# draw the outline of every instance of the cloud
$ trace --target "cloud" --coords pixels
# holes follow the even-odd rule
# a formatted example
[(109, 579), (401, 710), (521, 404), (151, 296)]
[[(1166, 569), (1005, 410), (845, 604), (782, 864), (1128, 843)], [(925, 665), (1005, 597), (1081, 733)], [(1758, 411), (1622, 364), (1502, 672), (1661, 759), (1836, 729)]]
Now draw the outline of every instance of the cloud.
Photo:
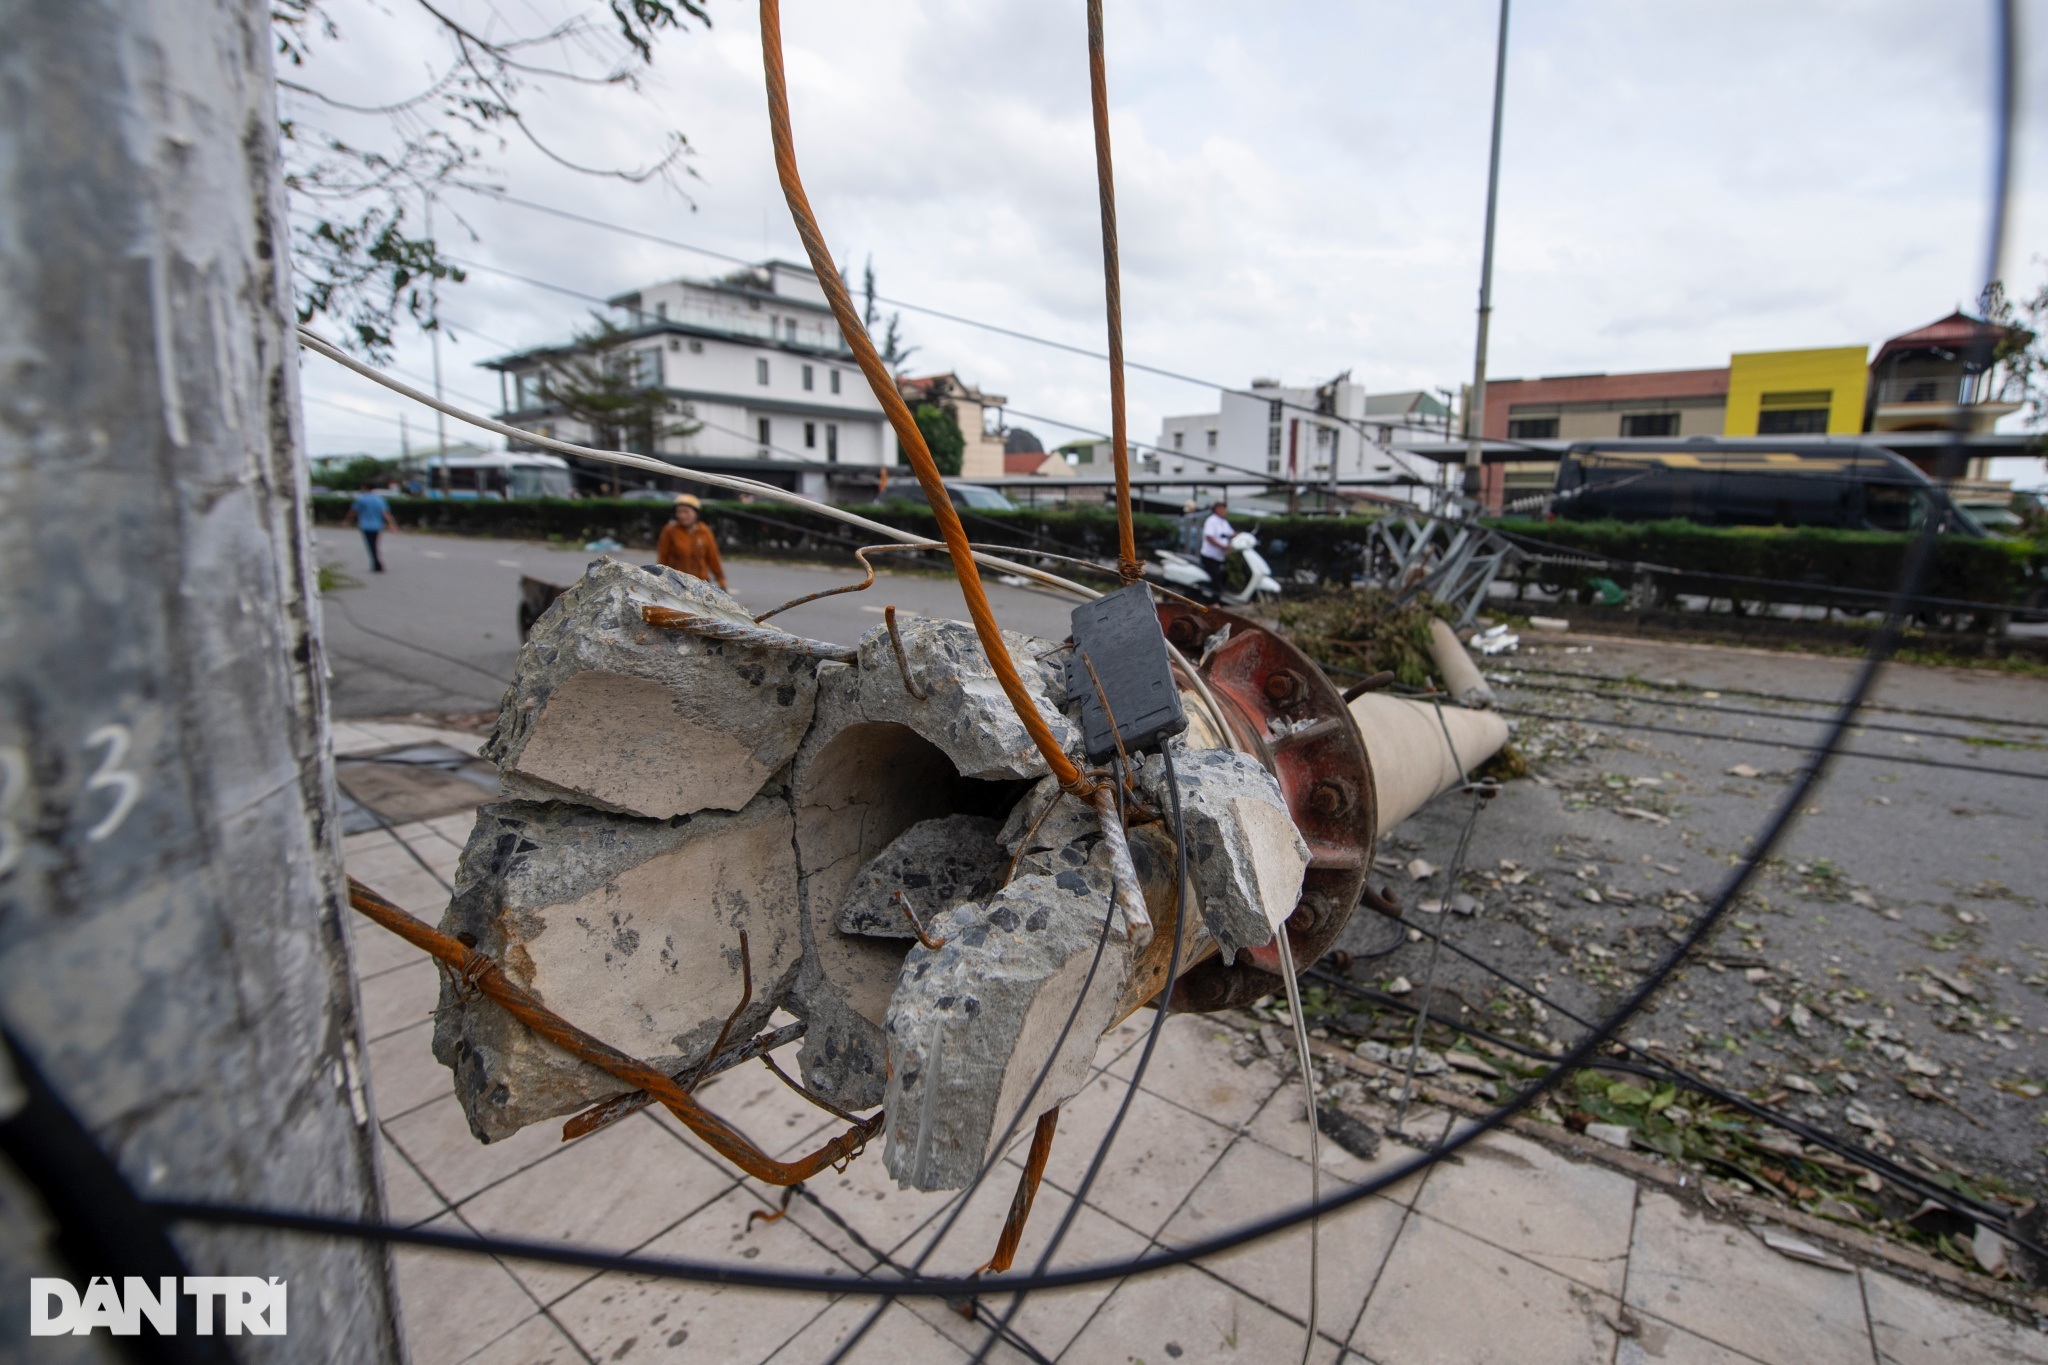
[[(1491, 372), (1504, 375), (1715, 365), (1735, 350), (1876, 342), (1938, 316), (1973, 295), (1984, 235), (1989, 9), (1880, 0), (1787, 6), (1767, 0), (1565, 0), (1517, 9), (1511, 34)], [(1129, 353), (1135, 359), (1236, 384), (1265, 373), (1304, 383), (1348, 369), (1373, 390), (1457, 384), (1470, 372), (1496, 12), (1491, 0), (1259, 6), (1190, 0), (1133, 0), (1110, 7), (1108, 44)], [(796, 133), (807, 185), (840, 261), (855, 275), (871, 252), (886, 293), (1087, 346), (1102, 345), (1102, 297), (1082, 12), (1079, 0), (898, 0), (883, 6), (788, 0), (783, 15)], [(694, 199), (572, 175), (517, 144), (498, 159), (512, 193), (744, 256), (800, 256), (771, 169), (753, 8), (715, 3), (715, 28), (664, 38), (642, 100), (599, 91), (549, 90), (534, 117), (586, 159), (634, 160), (670, 125), (691, 138)], [(598, 295), (708, 268), (701, 258), (473, 198), (461, 208), (483, 238), (464, 255)], [(1108, 418), (1101, 364), (919, 316), (905, 317), (921, 366), (954, 369), (1030, 410), (1100, 427)], [(558, 338), (583, 319), (582, 304), (479, 272), (447, 300), (463, 341), (446, 347), (443, 366), (470, 391), (494, 392), (495, 380), (467, 367), (500, 347)], [(337, 0), (345, 35), (316, 77), (355, 99), (392, 94), (423, 68), (420, 26), (406, 7)], [(2025, 116), (2010, 261), (2015, 278), (2038, 278), (2048, 243), (2048, 201), (2028, 177), (2048, 114), (2037, 100)], [(1212, 407), (1213, 392), (1134, 374), (1131, 429), (1149, 439), (1161, 416)], [(325, 408), (309, 416), (315, 450), (368, 444), (376, 434)], [(2030, 80), (2048, 72), (2039, 40), (2024, 53)], [(308, 390), (353, 385), (315, 365)], [(424, 373), (426, 346), (408, 342), (400, 363)]]

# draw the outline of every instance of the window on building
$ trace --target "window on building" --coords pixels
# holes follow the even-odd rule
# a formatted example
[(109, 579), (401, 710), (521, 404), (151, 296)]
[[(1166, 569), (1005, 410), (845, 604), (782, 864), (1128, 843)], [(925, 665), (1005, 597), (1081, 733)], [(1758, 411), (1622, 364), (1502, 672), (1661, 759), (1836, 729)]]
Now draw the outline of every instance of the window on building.
[(1560, 419), (1555, 416), (1542, 417), (1510, 418), (1508, 436), (1514, 440), (1556, 439), (1559, 433)]
[(839, 394), (841, 390), (841, 372), (833, 370), (829, 372), (829, 389), (832, 394)]
[[(1280, 473), (1280, 463), (1282, 444), (1282, 428), (1276, 424), (1269, 427), (1267, 454), (1267, 473), (1272, 474)], [(1278, 411), (1279, 405), (1274, 404), (1274, 409)]]
[(1768, 409), (1759, 412), (1758, 435), (1782, 435), (1825, 434), (1828, 429), (1830, 408), (1808, 408)]
[(806, 449), (812, 449), (816, 447), (816, 439), (817, 431), (815, 422), (805, 422), (804, 427), (804, 445)]
[(661, 383), (661, 353), (658, 347), (650, 347), (634, 351), (629, 358), (629, 381), (637, 387), (646, 388), (658, 387)]
[(655, 311), (657, 319), (663, 321), (667, 320), (668, 314), (668, 306), (666, 302), (657, 302)]
[(784, 326), (785, 338), (792, 343), (797, 340), (798, 329), (796, 319), (786, 319)]
[(1174, 432), (1172, 435), (1172, 442), (1173, 448), (1177, 451), (1184, 450), (1184, 441), (1185, 433), (1181, 432)]
[(1619, 435), (1630, 438), (1654, 438), (1673, 437), (1678, 434), (1679, 414), (1673, 413), (1642, 413), (1622, 414)]
[[(829, 423), (825, 425), (826, 458), (829, 463), (837, 463), (839, 458), (838, 443), (838, 428), (836, 424)], [(834, 379), (838, 378), (835, 372)]]
[(768, 385), (770, 381), (769, 374), (769, 361), (764, 357), (756, 357), (756, 377), (758, 385)]
[(1284, 410), (1284, 401), (1275, 400), (1269, 402), (1269, 423), (1278, 423), (1282, 421)]
[(806, 364), (801, 367), (801, 386), (803, 390), (811, 392), (814, 388), (814, 371), (813, 366)]
[(1823, 434), (1827, 433), (1833, 393), (1827, 390), (1767, 393), (1762, 394), (1757, 431), (1759, 435)]
[(772, 434), (771, 419), (762, 417), (757, 420), (757, 433), (761, 456), (765, 457), (769, 455), (772, 442)]
[(703, 341), (694, 339), (689, 342), (689, 351), (693, 354), (703, 354)]
[(1218, 443), (1218, 430), (1213, 428), (1206, 431), (1206, 448), (1211, 451), (1216, 450)]

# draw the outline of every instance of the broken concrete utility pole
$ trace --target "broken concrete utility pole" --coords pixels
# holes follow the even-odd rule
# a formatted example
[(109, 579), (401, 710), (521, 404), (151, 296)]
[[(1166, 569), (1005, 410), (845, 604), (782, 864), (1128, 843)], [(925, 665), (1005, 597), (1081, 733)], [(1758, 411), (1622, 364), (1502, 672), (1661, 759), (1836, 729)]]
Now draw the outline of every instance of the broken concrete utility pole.
[[(382, 1216), (342, 912), (299, 419), (268, 5), (255, 1), (3, 2), (0, 15), (0, 353), (7, 357), (0, 439), (0, 1016), (22, 1065), (0, 1065), (0, 1286), (17, 1297), (30, 1276), (115, 1275), (152, 1229), (107, 1221), (66, 1172), (100, 1148), (139, 1196), (290, 1208), (373, 1222)], [(276, 1233), (170, 1231), (190, 1274), (277, 1277), (289, 1286), (288, 1346), (243, 1337), (238, 1359), (397, 1361), (394, 1293), (380, 1247)], [(79, 1337), (62, 1359), (106, 1359), (100, 1344)]]
[[(1051, 774), (968, 625), (914, 617), (869, 631), (855, 647), (823, 645), (759, 624), (720, 590), (673, 571), (597, 561), (533, 628), (487, 752), (516, 798), (481, 810), (441, 930), (484, 955), (529, 997), (608, 1045), (685, 1081), (718, 1049), (787, 1010), (805, 1029), (798, 1061), (806, 1091), (840, 1111), (886, 1108), (884, 1161), (899, 1182), (922, 1189), (961, 1188), (995, 1155), (994, 1144), (1079, 1092), (1103, 1032), (1162, 993), (1174, 936), (1184, 945), (1175, 1008), (1215, 1010), (1275, 991), (1282, 943), (1304, 966), (1328, 951), (1362, 897), (1376, 833), (1487, 760), (1507, 737), (1498, 715), (1367, 695), (1352, 705), (1288, 642), (1243, 617), (1173, 604), (1157, 608), (1158, 628), (1192, 666), (1175, 666), (1188, 728), (1173, 740), (1174, 790), (1158, 753), (1129, 758), (1119, 820)], [(496, 1141), (529, 1124), (585, 1111), (567, 1130), (583, 1133), (619, 1109), (617, 1074), (547, 1042), (456, 974), (445, 978), (434, 1043), (477, 1137)], [(1004, 633), (1028, 694), (1067, 754), (1082, 755), (1081, 700), (1070, 645)], [(1193, 891), (1184, 928), (1175, 877), (1175, 793)], [(1150, 936), (1125, 911), (1141, 901)]]

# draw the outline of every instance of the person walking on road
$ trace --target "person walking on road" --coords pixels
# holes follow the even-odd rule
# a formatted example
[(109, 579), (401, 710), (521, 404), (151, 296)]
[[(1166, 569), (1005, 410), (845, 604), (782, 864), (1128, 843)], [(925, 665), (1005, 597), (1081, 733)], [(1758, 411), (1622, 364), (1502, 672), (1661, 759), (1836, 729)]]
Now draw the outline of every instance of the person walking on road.
[(372, 570), (378, 573), (385, 572), (379, 550), (379, 537), (384, 530), (395, 527), (395, 520), (385, 499), (379, 491), (364, 488), (355, 498), (347, 517), (348, 522), (357, 526), (362, 533)]
[(657, 560), (662, 565), (727, 588), (727, 584), (715, 535), (701, 519), (701, 503), (694, 495), (682, 494), (675, 499), (673, 520), (663, 527), (657, 546)]

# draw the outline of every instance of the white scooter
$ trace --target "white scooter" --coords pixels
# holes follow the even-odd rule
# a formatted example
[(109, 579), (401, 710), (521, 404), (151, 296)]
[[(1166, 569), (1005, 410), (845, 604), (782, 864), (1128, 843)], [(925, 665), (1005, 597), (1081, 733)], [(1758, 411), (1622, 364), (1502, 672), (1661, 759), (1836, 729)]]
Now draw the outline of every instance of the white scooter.
[(1214, 562), (1168, 550), (1154, 550), (1155, 562), (1145, 566), (1146, 575), (1179, 592), (1220, 606), (1239, 607), (1255, 601), (1269, 601), (1279, 598), (1281, 589), (1266, 560), (1257, 551), (1257, 535), (1249, 530), (1237, 533), (1230, 542), (1231, 549), (1242, 555), (1248, 572), (1247, 583), (1237, 592), (1225, 592), (1219, 574), (1213, 575), (1207, 566)]

